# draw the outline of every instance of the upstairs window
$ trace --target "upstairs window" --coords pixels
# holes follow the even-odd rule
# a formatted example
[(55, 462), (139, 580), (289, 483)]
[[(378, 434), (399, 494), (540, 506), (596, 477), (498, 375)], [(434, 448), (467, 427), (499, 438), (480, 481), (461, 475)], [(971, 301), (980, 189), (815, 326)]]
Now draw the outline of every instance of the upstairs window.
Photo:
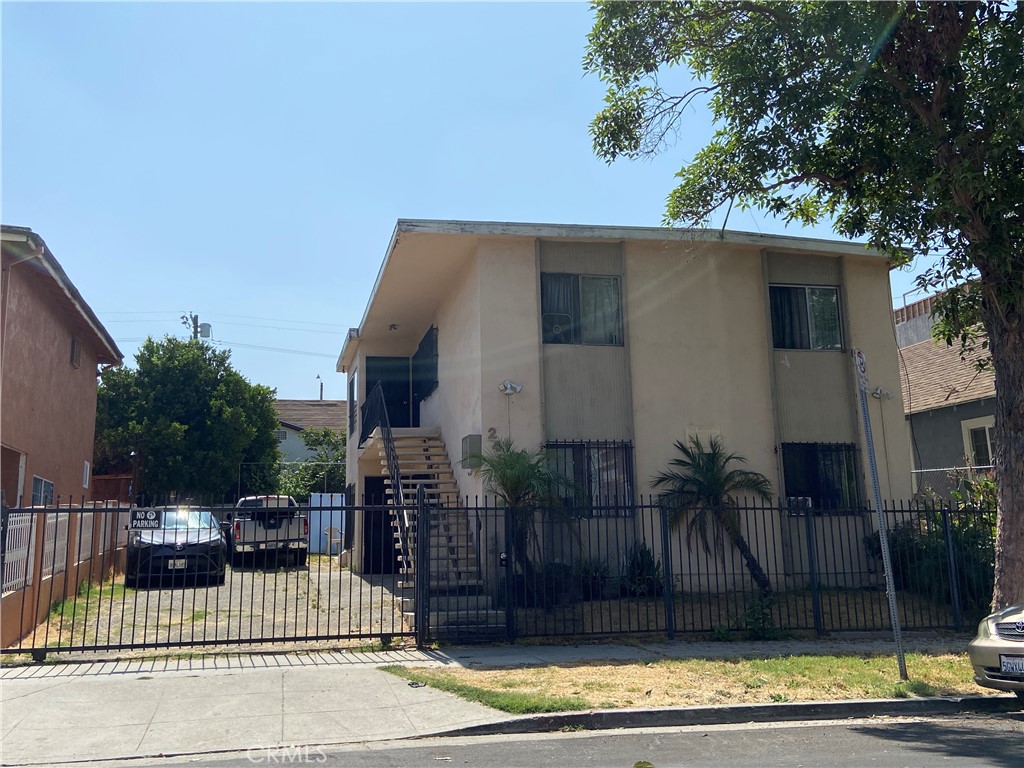
[(616, 517), (631, 514), (634, 502), (633, 493), (633, 449), (631, 443), (614, 441), (553, 441), (546, 444), (551, 469), (570, 479), (579, 491), (583, 508), (571, 503), (575, 510), (594, 517)]
[(771, 285), (770, 296), (773, 343), (775, 349), (839, 350), (843, 349), (839, 305), (839, 290), (833, 287), (783, 286)]
[(78, 337), (72, 335), (71, 339), (70, 362), (71, 366), (76, 369), (80, 368), (81, 362), (81, 343)]
[(541, 301), (543, 342), (549, 344), (563, 344), (619, 346), (623, 345), (621, 303), (619, 277), (600, 275), (581, 275), (560, 273), (541, 273)]

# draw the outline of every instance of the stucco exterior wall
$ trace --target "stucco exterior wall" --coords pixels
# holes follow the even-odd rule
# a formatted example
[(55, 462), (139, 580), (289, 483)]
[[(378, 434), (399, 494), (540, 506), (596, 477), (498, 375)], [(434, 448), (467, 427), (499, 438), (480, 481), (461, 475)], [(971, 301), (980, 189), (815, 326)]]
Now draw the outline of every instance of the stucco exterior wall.
[(8, 272), (3, 359), (3, 380), (0, 431), (4, 445), (26, 455), (25, 480), (21, 489), (24, 505), (31, 503), (32, 477), (38, 476), (54, 483), (54, 494), (65, 501), (87, 495), (85, 463), (92, 460), (95, 430), (97, 353), (84, 335), (80, 337), (80, 363), (78, 368), (71, 366), (72, 337), (76, 334), (70, 317), (56, 307), (52, 296), (46, 293), (30, 270), (31, 263), (15, 264)]
[[(902, 391), (900, 380), (898, 351), (892, 316), (888, 271), (875, 259), (868, 257), (843, 256), (845, 302), (850, 345), (861, 349), (865, 353), (870, 388), (880, 387), (893, 395), (890, 400), (886, 395), (878, 399), (868, 397), (881, 493), (884, 499), (909, 499), (913, 493), (909, 458), (910, 454), (909, 431), (905, 418)], [(862, 451), (864, 476), (870, 479), (866, 453)], [(862, 418), (858, 418), (858, 429), (862, 446), (864, 438)], [(866, 485), (866, 491), (870, 499), (870, 485)], [(849, 369), (853, 377), (852, 364)]]
[(463, 436), (482, 433), (481, 408), (481, 316), (480, 267), (476, 258), (471, 258), (434, 316), (433, 323), (438, 329), (438, 388), (420, 404), (420, 427), (439, 427), (462, 495), (479, 493), (479, 486), (468, 472), (460, 466)]
[(719, 433), (728, 449), (746, 456), (749, 469), (776, 477), (765, 304), (761, 259), (759, 251), (690, 241), (673, 244), (639, 242), (626, 244), (626, 304), (629, 308), (628, 330), (631, 358), (637, 489), (649, 493), (651, 479), (677, 453), (673, 441), (684, 441), (695, 431)]
[[(482, 240), (478, 250), (480, 267), (481, 413), (485, 446), (489, 438), (510, 436), (518, 447), (534, 450), (544, 441), (540, 336), (539, 276), (535, 241), (528, 239), (506, 240)], [(498, 387), (507, 378), (524, 385), (522, 392), (507, 399)]]

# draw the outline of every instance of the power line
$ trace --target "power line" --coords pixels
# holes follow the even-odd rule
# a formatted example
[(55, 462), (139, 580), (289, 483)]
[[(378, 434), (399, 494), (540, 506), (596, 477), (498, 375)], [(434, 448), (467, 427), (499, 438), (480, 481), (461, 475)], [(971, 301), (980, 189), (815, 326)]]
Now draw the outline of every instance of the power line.
[[(313, 333), (335, 335), (343, 333), (341, 326), (337, 326), (338, 330), (334, 331), (299, 328), (291, 328), (279, 326), (232, 322), (217, 320), (218, 325), (223, 325), (269, 329), (287, 331), (293, 331), (303, 333)], [(216, 316), (212, 318), (216, 320)]]
[(249, 319), (267, 321), (281, 321), (298, 324), (318, 325), (322, 326), (335, 327), (343, 329), (348, 329), (343, 325), (335, 323), (327, 323), (311, 321), (299, 321), (285, 320), (279, 317), (271, 318), (251, 316), (247, 316), (228, 314), (218, 314), (213, 316), (214, 318), (221, 317), (228, 317), (242, 319)]
[(282, 353), (326, 358), (334, 360), (338, 357), (334, 354), (320, 353), (289, 349), (247, 344), (243, 343), (225, 340), (211, 340), (215, 345), (236, 347)]

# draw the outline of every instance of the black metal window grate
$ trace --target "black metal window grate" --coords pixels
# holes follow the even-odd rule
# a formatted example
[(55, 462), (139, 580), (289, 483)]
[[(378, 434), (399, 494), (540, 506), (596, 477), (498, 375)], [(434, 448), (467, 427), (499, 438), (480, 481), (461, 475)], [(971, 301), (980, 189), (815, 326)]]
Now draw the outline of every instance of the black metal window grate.
[(587, 516), (598, 517), (619, 517), (632, 514), (634, 509), (633, 446), (629, 441), (549, 441), (546, 445), (551, 468), (573, 481), (578, 490), (578, 499), (567, 499), (574, 511)]
[(785, 489), (790, 508), (795, 512), (806, 508), (823, 509), (858, 509), (861, 505), (858, 478), (856, 445), (851, 443), (782, 443), (782, 449)]

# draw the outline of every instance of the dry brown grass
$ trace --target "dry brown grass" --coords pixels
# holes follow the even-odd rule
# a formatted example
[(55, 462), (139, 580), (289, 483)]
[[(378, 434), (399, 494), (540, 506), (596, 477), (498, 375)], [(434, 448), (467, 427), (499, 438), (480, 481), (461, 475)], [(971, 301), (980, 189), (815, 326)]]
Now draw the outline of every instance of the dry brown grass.
[(909, 682), (900, 681), (892, 656), (793, 656), (762, 659), (698, 660), (667, 660), (652, 662), (583, 662), (566, 665), (504, 669), (405, 669), (402, 675), (440, 686), (447, 682), (446, 689), (465, 686), (495, 693), (582, 700), (589, 708), (670, 707), (798, 701), (814, 701), (998, 693), (975, 686), (966, 654), (908, 654)]

